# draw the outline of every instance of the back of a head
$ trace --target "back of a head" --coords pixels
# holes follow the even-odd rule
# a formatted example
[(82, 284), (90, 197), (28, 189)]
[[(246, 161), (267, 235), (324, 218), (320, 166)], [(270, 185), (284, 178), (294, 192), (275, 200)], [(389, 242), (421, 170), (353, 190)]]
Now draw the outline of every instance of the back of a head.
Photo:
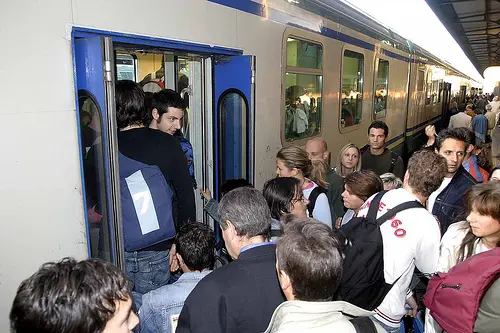
[(372, 171), (368, 170), (362, 170), (354, 172), (347, 175), (344, 180), (344, 184), (349, 187), (349, 192), (354, 195), (365, 201), (374, 194), (379, 192), (383, 190), (383, 183), (379, 176)]
[(279, 177), (268, 180), (263, 187), (263, 195), (270, 209), (272, 218), (279, 220), (283, 214), (287, 214), (291, 212), (292, 201), (296, 198), (300, 188), (300, 183), (298, 179), (291, 177)]
[(465, 127), (460, 127), (455, 129), (459, 132), (461, 133), (461, 138), (462, 136), (465, 140), (466, 146), (471, 145), (475, 146), (476, 144), (476, 138), (475, 133), (471, 130)]
[(160, 116), (168, 112), (168, 108), (175, 108), (185, 110), (184, 102), (179, 93), (171, 89), (162, 89), (161, 91), (154, 93), (152, 101), (152, 109), (157, 109), (158, 113)]
[(145, 96), (143, 91), (137, 83), (129, 80), (121, 80), (115, 83), (115, 97), (116, 105), (117, 125), (119, 130), (132, 125), (142, 125), (146, 115), (144, 101)]
[(377, 120), (377, 121), (372, 122), (368, 129), (368, 135), (373, 127), (375, 129), (380, 129), (384, 130), (384, 134), (387, 138), (389, 130), (387, 125), (385, 122)]
[(437, 136), (435, 144), (438, 151), (439, 151), (441, 147), (445, 140), (450, 139), (461, 141), (465, 143), (467, 148), (467, 144), (468, 138), (466, 132), (461, 128), (449, 128), (441, 130)]
[(304, 177), (308, 177), (318, 185), (324, 188), (328, 187), (326, 180), (326, 173), (328, 166), (323, 160), (317, 160), (311, 161), (306, 151), (302, 148), (298, 146), (289, 146), (281, 149), (276, 155), (277, 159), (281, 160), (287, 168), (291, 169), (295, 168), (301, 171)]
[(261, 192), (253, 188), (247, 187), (241, 187), (231, 191), (224, 196), (221, 201), (218, 208), (222, 229), (228, 225), (226, 221), (230, 221), (234, 225), (237, 235), (249, 237), (262, 236), (266, 238), (270, 232), (271, 222), (271, 215), (268, 205)]
[(231, 179), (224, 182), (221, 186), (221, 196), (225, 195), (229, 192), (237, 188), (244, 187), (252, 187), (252, 185), (245, 179), (242, 178), (238, 179)]
[(380, 176), (380, 177), (384, 185), (384, 189), (388, 190), (401, 188), (403, 184), (401, 179), (397, 177), (392, 173), (385, 173), (381, 175)]
[(408, 163), (408, 184), (413, 191), (427, 198), (430, 194), (438, 189), (447, 173), (448, 169), (446, 159), (440, 155), (430, 150), (422, 150), (413, 154)]
[(277, 246), (277, 255), (278, 269), (285, 272), (289, 276), (293, 290), (296, 299), (304, 301), (331, 301), (337, 290), (342, 274), (342, 256), (338, 239), (334, 235), (330, 227), (311, 218), (295, 218), (285, 226), (282, 237)]
[(73, 259), (66, 258), (59, 262), (46, 263), (34, 274), (22, 283), (18, 289), (10, 314), (11, 328), (13, 332), (18, 333), (38, 332), (43, 333), (97, 333), (102, 332), (108, 322), (114, 315), (119, 301), (127, 301), (130, 297), (127, 281), (123, 273), (114, 265), (95, 259), (91, 259), (78, 262)]
[(215, 255), (214, 250), (216, 242), (215, 235), (213, 231), (203, 224), (198, 222), (187, 222), (179, 231), (175, 241), (176, 249), (177, 253), (181, 255), (184, 263), (191, 271), (200, 271), (213, 268), (215, 261)]

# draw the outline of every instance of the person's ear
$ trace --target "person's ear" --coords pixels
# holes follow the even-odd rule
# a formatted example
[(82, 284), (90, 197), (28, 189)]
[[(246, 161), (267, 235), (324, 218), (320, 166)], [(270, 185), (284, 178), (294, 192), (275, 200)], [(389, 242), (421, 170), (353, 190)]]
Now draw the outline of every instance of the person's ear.
[(475, 146), (471, 144), (469, 144), (466, 150), (466, 153), (469, 154), (475, 149)]
[(155, 108), (153, 109), (152, 110), (152, 114), (153, 120), (154, 118), (157, 122), (160, 118), (160, 116), (157, 109)]
[(327, 151), (326, 150), (323, 154), (323, 158), (325, 161), (328, 160), (329, 156), (329, 152)]
[(295, 177), (297, 176), (299, 171), (298, 170), (297, 168), (292, 168), (291, 171), (292, 176)]

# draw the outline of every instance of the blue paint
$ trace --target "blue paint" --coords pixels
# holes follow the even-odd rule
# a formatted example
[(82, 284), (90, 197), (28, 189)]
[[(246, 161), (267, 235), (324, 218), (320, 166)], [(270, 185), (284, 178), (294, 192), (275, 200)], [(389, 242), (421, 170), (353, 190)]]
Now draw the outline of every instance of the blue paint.
[(77, 38), (88, 38), (98, 36), (112, 37), (113, 43), (122, 43), (140, 45), (150, 46), (168, 49), (184, 50), (213, 55), (211, 54), (230, 55), (241, 55), (244, 51), (237, 49), (214, 46), (203, 44), (179, 41), (162, 38), (129, 34), (106, 30), (101, 30), (78, 27), (73, 27), (73, 36)]

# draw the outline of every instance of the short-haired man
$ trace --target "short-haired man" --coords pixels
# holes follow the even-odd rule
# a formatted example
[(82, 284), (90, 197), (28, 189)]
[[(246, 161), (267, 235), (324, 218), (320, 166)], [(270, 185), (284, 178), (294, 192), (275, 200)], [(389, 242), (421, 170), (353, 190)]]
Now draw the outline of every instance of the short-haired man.
[(263, 196), (258, 190), (247, 187), (242, 187), (234, 190), (225, 195), (220, 202), (219, 209), (222, 233), (228, 252), (234, 261), (213, 271), (202, 280), (198, 284), (185, 301), (177, 326), (176, 333), (195, 332), (224, 332), (228, 333), (237, 332), (263, 332), (267, 326), (276, 307), (285, 300), (279, 285), (275, 269), (275, 245), (267, 241), (271, 226), (271, 214)]
[[(338, 239), (333, 234), (329, 227), (311, 218), (298, 218), (286, 225), (284, 233), (277, 246), (276, 255), (277, 255), (276, 268), (281, 287), (286, 297), (287, 301), (277, 307), (265, 333), (286, 332), (338, 332), (353, 333), (357, 331), (347, 316), (372, 316), (372, 312), (364, 310), (349, 303), (341, 301), (332, 301), (339, 285), (342, 273), (342, 256)], [(376, 332), (386, 332), (376, 323)]]
[[(342, 177), (337, 174), (329, 165), (329, 169), (326, 175), (326, 180), (329, 185), (326, 193), (330, 206), (332, 221), (336, 221), (340, 217), (344, 216), (344, 208), (342, 202), (341, 195), (343, 191), (343, 182)], [(324, 160), (328, 165), (329, 154), (326, 141), (323, 139), (318, 137), (308, 140), (305, 147), (310, 160)]]
[(469, 107), (471, 108), (466, 108), (470, 106), (467, 106), (465, 109), (463, 105), (460, 105), (460, 109), (458, 113), (452, 116), (451, 116), (448, 128), (452, 128), (465, 127), (471, 129), (472, 129), (472, 117), (466, 113), (468, 112), (466, 111), (472, 111), (472, 106)]
[(141, 333), (171, 332), (175, 332), (178, 317), (184, 304), (184, 301), (200, 280), (210, 273), (213, 268), (215, 260), (215, 236), (213, 231), (203, 224), (196, 222), (189, 222), (181, 228), (175, 240), (176, 250), (176, 259), (183, 273), (175, 283), (161, 287), (148, 293), (143, 296), (142, 303), (139, 313), (141, 325)]
[(66, 258), (59, 262), (52, 262), (44, 264), (37, 272), (21, 283), (14, 300), (10, 314), (11, 329), (13, 333), (30, 333), (34, 332), (55, 333), (104, 333), (131, 332), (139, 321), (132, 309), (132, 301), (126, 277), (118, 268), (111, 264), (97, 259), (90, 259), (79, 262), (70, 258)]
[[(424, 207), (426, 201), (430, 194), (438, 188), (447, 172), (447, 167), (445, 159), (429, 150), (417, 151), (409, 160), (403, 183), (403, 188), (392, 190), (384, 194), (380, 203), (377, 217), (381, 217), (388, 211), (400, 204), (411, 201), (417, 201), (422, 204), (422, 208), (412, 208), (400, 212), (381, 225), (380, 229), (383, 243), (384, 275), (386, 283), (393, 285), (382, 302), (375, 310), (374, 319), (378, 322), (389, 332), (399, 332), (400, 322), (405, 313), (404, 303), (407, 298), (407, 290), (410, 284), (415, 267), (425, 274), (433, 274), (436, 270), (439, 256), (440, 234), (438, 222)], [(364, 203), (357, 216), (361, 217), (366, 216), (373, 196)]]
[(427, 209), (439, 220), (441, 228), (441, 235), (444, 235), (450, 224), (459, 219), (464, 211), (464, 207), (462, 198), (466, 190), (477, 183), (475, 179), (462, 167), (468, 145), (465, 132), (459, 128), (443, 129), (437, 137), (435, 145), (435, 152), (445, 158), (447, 162), (447, 173), (440, 186), (429, 197), (427, 205)]
[(404, 164), (402, 158), (398, 155), (385, 147), (386, 141), (388, 138), (388, 134), (389, 130), (387, 125), (381, 121), (375, 121), (368, 127), (368, 136), (369, 148), (361, 155), (362, 164), (362, 168), (366, 170), (372, 170), (379, 176), (385, 173), (392, 173), (402, 179), (404, 175)]
[(477, 182), (483, 183), (487, 182), (489, 177), (489, 173), (485, 170), (479, 166), (476, 151), (479, 155), (480, 149), (476, 149), (476, 138), (475, 133), (466, 128), (462, 127), (457, 129), (462, 131), (466, 139), (467, 148), (466, 149), (466, 153), (464, 159), (462, 163), (463, 167), (472, 175)]
[[(184, 155), (178, 142), (175, 138), (162, 132), (145, 127), (143, 123), (145, 118), (144, 93), (138, 84), (132, 81), (124, 80), (116, 82), (116, 101), (118, 133), (118, 146), (119, 152), (129, 159), (151, 166), (157, 167), (173, 191), (172, 216), (178, 230), (188, 220), (195, 221), (195, 212), (194, 193), (190, 176), (186, 167)], [(125, 251), (125, 262), (127, 277), (133, 284), (134, 300), (139, 303), (142, 295), (152, 290), (167, 284), (170, 276), (169, 257), (169, 251), (173, 243), (173, 239), (166, 239), (136, 250)], [(144, 214), (148, 219), (144, 221), (140, 220), (141, 228), (150, 232), (158, 229), (158, 215), (155, 221), (150, 214)], [(139, 190), (143, 192), (145, 187), (150, 193), (150, 187), (156, 185), (145, 182), (141, 174), (144, 184)], [(154, 195), (164, 195), (158, 190)], [(127, 247), (127, 239), (125, 239), (125, 247)], [(155, 274), (150, 273), (153, 269)], [(168, 195), (165, 189), (165, 196)]]

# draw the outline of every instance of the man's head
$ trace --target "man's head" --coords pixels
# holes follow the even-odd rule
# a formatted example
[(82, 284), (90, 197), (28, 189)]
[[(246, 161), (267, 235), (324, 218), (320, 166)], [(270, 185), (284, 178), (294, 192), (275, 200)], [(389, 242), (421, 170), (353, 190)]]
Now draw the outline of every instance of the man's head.
[(372, 149), (382, 149), (385, 145), (388, 135), (388, 131), (389, 131), (388, 127), (384, 122), (380, 121), (375, 121), (368, 127), (368, 138), (369, 144)]
[(182, 129), (182, 120), (184, 116), (184, 101), (178, 93), (170, 89), (163, 89), (153, 95), (151, 109), (151, 122), (149, 126), (171, 135), (174, 135), (176, 131)]
[(317, 137), (319, 138), (314, 138), (307, 141), (305, 149), (308, 154), (310, 160), (327, 160), (329, 155), (326, 141), (324, 139)]
[(473, 112), (473, 105), (471, 104), (467, 104), (466, 107), (465, 112)]
[(492, 106), (489, 104), (488, 103), (485, 107), (486, 112), (488, 112), (492, 111)]
[(334, 236), (330, 227), (311, 218), (297, 218), (292, 222), (287, 223), (276, 250), (277, 258), (276, 267), (281, 288), (288, 300), (317, 301), (331, 301), (338, 288), (342, 273), (342, 256), (338, 239)]
[(438, 189), (448, 172), (447, 160), (440, 155), (428, 150), (422, 150), (413, 154), (411, 158), (409, 159), (407, 171), (404, 178), (404, 184), (410, 187), (413, 193), (420, 195), (425, 199), (429, 197), (431, 193)]
[(459, 127), (461, 128), (457, 128), (457, 130), (462, 132), (462, 134), (465, 139), (466, 147), (466, 151), (465, 156), (463, 162), (465, 162), (470, 158), (473, 151), (475, 150), (476, 146), (476, 138), (475, 133), (467, 128), (463, 127)]
[(180, 267), (184, 272), (193, 271), (201, 271), (207, 269), (212, 269), (215, 262), (215, 255), (214, 250), (216, 241), (214, 232), (204, 225), (198, 222), (187, 222), (179, 231), (175, 241), (176, 249), (176, 256), (179, 262)]
[(271, 216), (269, 208), (265, 199), (259, 191), (253, 188), (247, 187), (243, 187), (232, 190), (223, 197), (219, 205), (220, 225), (227, 250), (231, 257), (235, 259), (238, 257), (242, 247), (246, 246), (250, 239), (260, 239), (265, 240), (269, 235), (271, 224)]
[(111, 264), (95, 259), (91, 259), (78, 262), (74, 259), (66, 258), (59, 262), (46, 263), (34, 274), (22, 283), (18, 289), (10, 314), (11, 327), (13, 332), (18, 333), (38, 332), (49, 333), (120, 333), (131, 332), (139, 321), (136, 315), (131, 311), (132, 301), (125, 276), (118, 268)]
[(138, 84), (129, 80), (121, 80), (116, 83), (115, 88), (116, 113), (117, 117), (117, 125), (120, 130), (129, 126), (138, 125), (142, 125), (145, 117), (144, 96), (144, 92)]
[(448, 167), (448, 177), (452, 177), (461, 165), (465, 157), (467, 146), (468, 148), (467, 142), (466, 144), (467, 139), (464, 133), (464, 131), (458, 128), (451, 128), (442, 130), (437, 137), (436, 142), (436, 153), (442, 156), (446, 159)]

